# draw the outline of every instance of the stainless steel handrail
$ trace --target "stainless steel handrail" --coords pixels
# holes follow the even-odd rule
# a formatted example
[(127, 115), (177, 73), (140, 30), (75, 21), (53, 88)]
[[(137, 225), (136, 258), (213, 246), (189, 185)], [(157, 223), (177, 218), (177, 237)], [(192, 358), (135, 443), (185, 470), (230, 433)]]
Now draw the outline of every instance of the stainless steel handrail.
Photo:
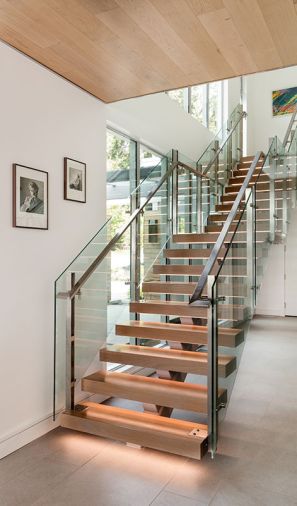
[[(90, 277), (100, 263), (106, 257), (113, 247), (140, 214), (144, 208), (151, 199), (176, 168), (180, 166), (199, 176), (210, 180), (214, 180), (194, 169), (183, 162), (178, 161), (172, 163), (168, 171), (162, 177), (157, 185), (148, 195), (144, 203), (132, 213), (127, 221), (118, 231), (101, 252), (95, 259), (69, 292), (59, 295), (72, 299), (80, 290), (85, 283)], [(223, 184), (219, 183), (218, 184), (223, 188)], [(133, 191), (136, 192), (137, 188)]]
[(112, 249), (112, 248), (118, 241), (133, 222), (142, 211), (147, 204), (163, 184), (167, 180), (174, 170), (178, 165), (178, 162), (173, 162), (167, 172), (163, 176), (160, 180), (156, 187), (149, 193), (144, 203), (137, 209), (132, 213), (127, 221), (118, 231), (110, 241), (105, 247), (75, 284), (72, 289), (68, 292), (67, 296), (72, 299), (79, 291), (95, 270), (100, 263), (108, 254)]
[(240, 115), (238, 119), (228, 134), (226, 138), (222, 144), (216, 152), (213, 158), (208, 164), (206, 168), (203, 172), (203, 174), (207, 174), (207, 173), (210, 169), (217, 159), (219, 155), (230, 138), (235, 130), (237, 126), (241, 121), (241, 120), (247, 116), (247, 114), (244, 110)]
[[(238, 193), (222, 229), (208, 259), (190, 300), (189, 304), (194, 305), (208, 305), (208, 300), (202, 299), (202, 293), (205, 286), (217, 259), (220, 251), (224, 243), (233, 221), (239, 209), (240, 204), (247, 188), (249, 184), (260, 159), (265, 154), (259, 150), (254, 158), (246, 177)], [(263, 161), (264, 164), (265, 157)]]
[(290, 135), (292, 128), (293, 125), (296, 117), (297, 111), (297, 106), (295, 107), (295, 111), (292, 115), (290, 122), (286, 131), (286, 133), (283, 142), (283, 147), (285, 148), (289, 140)]
[[(216, 181), (215, 179), (205, 175), (205, 174), (197, 169), (195, 169), (188, 165), (183, 162), (179, 161), (178, 160), (178, 165), (181, 166), (186, 169), (198, 176), (202, 178), (204, 178), (213, 182), (216, 183)], [(224, 189), (224, 185), (218, 181), (217, 184), (223, 188), (221, 189)]]

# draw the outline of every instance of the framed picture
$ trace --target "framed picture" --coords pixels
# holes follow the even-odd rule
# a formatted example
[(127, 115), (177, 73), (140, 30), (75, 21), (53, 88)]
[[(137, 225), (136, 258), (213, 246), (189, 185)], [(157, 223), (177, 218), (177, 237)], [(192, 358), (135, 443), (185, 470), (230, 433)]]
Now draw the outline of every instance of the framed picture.
[(39, 170), (18, 164), (13, 164), (13, 227), (41, 229), (48, 230), (48, 173), (44, 171)]
[(82, 162), (64, 157), (64, 199), (78, 202), (85, 203), (86, 201), (86, 164)]
[(273, 112), (273, 116), (277, 116), (282, 115), (294, 113), (297, 105), (297, 87), (293, 87), (285, 89), (277, 90), (272, 92)]

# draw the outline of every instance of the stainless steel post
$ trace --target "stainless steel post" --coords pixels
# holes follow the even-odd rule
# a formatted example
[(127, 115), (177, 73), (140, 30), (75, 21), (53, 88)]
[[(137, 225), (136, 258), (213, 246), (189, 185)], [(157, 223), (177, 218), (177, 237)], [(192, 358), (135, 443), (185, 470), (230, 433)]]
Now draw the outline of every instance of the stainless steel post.
[[(172, 175), (172, 221), (173, 233), (176, 234), (178, 233), (178, 168), (175, 169)], [(172, 150), (172, 162), (177, 164), (178, 160), (178, 151), (176, 150)]]
[(217, 326), (217, 283), (215, 283), (215, 276), (209, 274), (207, 286), (209, 303), (208, 310), (208, 373), (207, 382), (208, 404), (208, 434), (209, 450), (211, 454), (211, 458), (214, 458), (217, 449), (218, 429), (218, 407), (217, 403), (218, 395), (218, 341), (217, 337), (218, 333)]
[(282, 207), (283, 205), (282, 212), (282, 225), (283, 223), (282, 229), (282, 233), (283, 237), (286, 237), (288, 229), (288, 207), (287, 196), (288, 198), (287, 191), (287, 178), (286, 176), (283, 180), (282, 187), (283, 185), (282, 192)]
[[(238, 156), (237, 161), (240, 162), (241, 158), (243, 155), (243, 122), (244, 118), (242, 118), (238, 126), (238, 144), (237, 148), (238, 152)], [(240, 111), (238, 112), (242, 113), (243, 109), (243, 108), (242, 104), (240, 107)]]
[(246, 244), (247, 252), (246, 250), (247, 264), (247, 292), (249, 301), (250, 319), (253, 315), (255, 303), (255, 293), (256, 289), (254, 275), (254, 234), (255, 212), (255, 191), (254, 186), (252, 189), (248, 188), (245, 193), (245, 199), (247, 203), (246, 208)]
[[(275, 206), (275, 180), (273, 177), (269, 182), (269, 238), (270, 242), (274, 242), (275, 240), (275, 217), (276, 213)], [(272, 162), (275, 163), (275, 160)]]
[[(203, 199), (202, 190), (202, 177), (201, 177), (197, 175), (197, 228), (198, 233), (203, 233), (204, 229), (203, 222), (204, 224), (203, 217), (203, 204), (202, 197)], [(199, 164), (197, 165), (197, 169), (201, 174), (202, 172), (202, 166), (203, 165)]]
[[(227, 142), (227, 181), (230, 178), (232, 169), (232, 135), (231, 135)], [(228, 132), (231, 131), (232, 127), (232, 124), (230, 120), (228, 120), (227, 124), (227, 128)]]
[[(215, 161), (214, 165), (215, 175), (215, 190), (214, 188), (215, 194), (215, 200), (216, 204), (219, 204), (219, 186), (218, 182), (219, 180), (219, 156), (218, 156)], [(214, 141), (214, 146), (215, 152), (218, 152), (219, 150), (219, 141), (217, 140)]]
[[(130, 301), (139, 301), (140, 295), (140, 243), (140, 215), (131, 223), (130, 238)], [(140, 199), (139, 190), (134, 191), (138, 186), (140, 182), (140, 143), (136, 141), (135, 172), (135, 177), (134, 181), (131, 181), (131, 190), (130, 209), (131, 215), (140, 205)], [(130, 319), (139, 320), (139, 313), (132, 313)], [(137, 344), (137, 338), (130, 338), (130, 344)]]
[[(75, 296), (71, 300), (68, 296), (67, 300), (66, 319), (66, 379), (65, 383), (66, 395), (66, 410), (74, 410), (75, 404)], [(70, 285), (72, 289), (75, 284), (75, 273), (70, 273)]]

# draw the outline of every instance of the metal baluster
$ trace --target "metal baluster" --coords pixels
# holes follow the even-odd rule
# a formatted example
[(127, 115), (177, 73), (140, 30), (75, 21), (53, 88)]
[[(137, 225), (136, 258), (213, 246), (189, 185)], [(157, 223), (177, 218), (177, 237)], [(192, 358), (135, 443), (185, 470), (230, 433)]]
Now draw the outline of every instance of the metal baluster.
[[(67, 297), (66, 322), (66, 388), (66, 410), (74, 410), (75, 404), (75, 297)], [(70, 275), (70, 285), (72, 289), (75, 284), (75, 273), (72, 272)]]
[[(178, 233), (178, 168), (175, 169), (172, 175), (172, 220), (173, 233), (176, 234)], [(172, 160), (173, 164), (178, 162), (178, 151), (176, 150), (172, 150)]]
[(250, 301), (249, 305), (250, 309), (250, 317), (252, 317), (254, 311), (255, 301), (255, 292), (256, 290), (254, 274), (254, 234), (255, 212), (255, 187), (251, 188), (248, 188), (245, 193), (245, 199), (247, 203), (246, 210), (246, 227), (247, 269), (247, 289), (248, 297)]
[(218, 344), (217, 333), (218, 335), (217, 326), (217, 283), (215, 283), (215, 276), (209, 274), (207, 285), (209, 306), (208, 307), (208, 357), (208, 374), (207, 381), (208, 403), (208, 432), (209, 436), (208, 440), (209, 444), (209, 449), (211, 454), (211, 458), (214, 458), (217, 449), (218, 429), (218, 408), (217, 404), (218, 394)]
[[(197, 175), (197, 215), (198, 233), (202, 233), (204, 231), (203, 222), (203, 204), (202, 197), (203, 199), (202, 184), (202, 179), (201, 177)], [(201, 164), (197, 164), (197, 169), (201, 174), (202, 172), (202, 166)]]

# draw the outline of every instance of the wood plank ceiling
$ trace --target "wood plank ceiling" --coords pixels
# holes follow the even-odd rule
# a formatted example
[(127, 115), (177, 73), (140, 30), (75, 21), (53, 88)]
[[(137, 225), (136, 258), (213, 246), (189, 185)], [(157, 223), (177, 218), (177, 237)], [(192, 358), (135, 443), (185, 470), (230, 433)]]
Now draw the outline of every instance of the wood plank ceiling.
[(297, 64), (297, 0), (0, 0), (0, 38), (14, 47), (106, 102), (187, 86), (260, 71), (289, 66)]

